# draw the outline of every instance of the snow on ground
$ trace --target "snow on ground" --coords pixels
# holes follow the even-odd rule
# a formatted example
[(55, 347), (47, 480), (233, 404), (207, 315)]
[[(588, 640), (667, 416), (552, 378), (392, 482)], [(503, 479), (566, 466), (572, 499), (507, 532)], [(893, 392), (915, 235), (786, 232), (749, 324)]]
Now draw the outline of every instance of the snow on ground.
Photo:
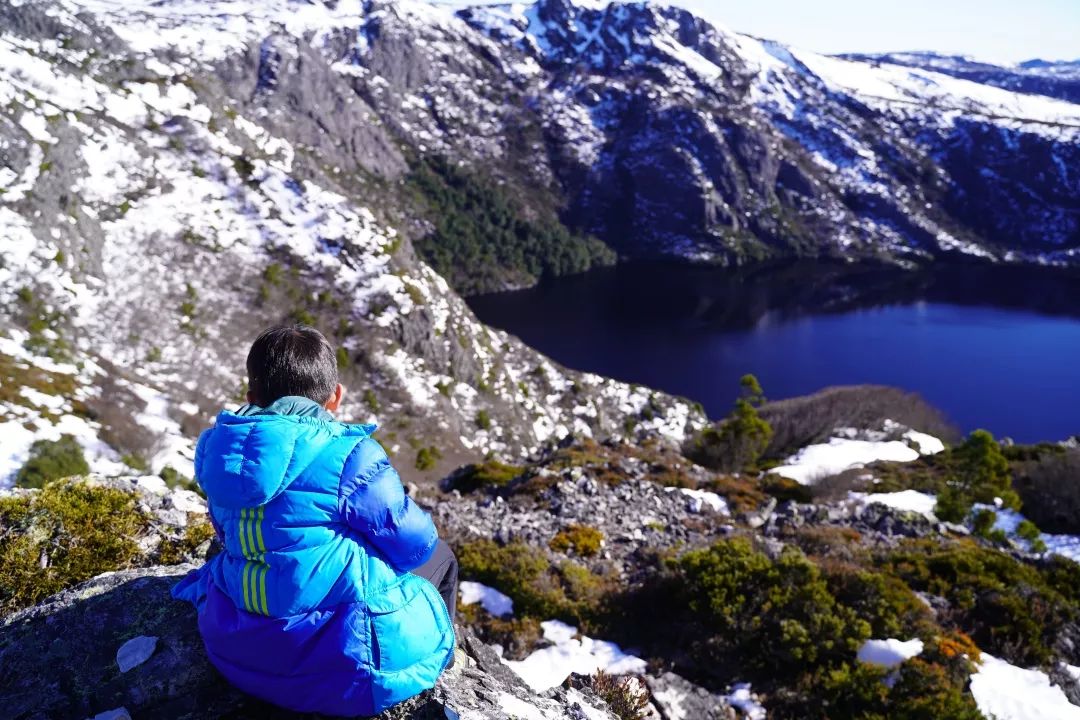
[(687, 510), (692, 513), (696, 514), (701, 513), (704, 507), (708, 506), (715, 512), (726, 515), (730, 514), (727, 502), (720, 496), (713, 492), (687, 488), (668, 487), (664, 489), (668, 492), (674, 492), (678, 491), (687, 496)]
[(1041, 537), (1043, 541), (1047, 546), (1048, 552), (1063, 556), (1076, 562), (1080, 562), (1080, 536), (1072, 535), (1063, 535), (1042, 533)]
[[(909, 429), (899, 434), (902, 426), (890, 420), (885, 420), (882, 430), (859, 430), (851, 428), (834, 429), (834, 435), (828, 442), (807, 446), (786, 460), (785, 464), (770, 471), (806, 485), (812, 484), (821, 479), (877, 461), (912, 462), (922, 455), (935, 454), (944, 450), (944, 443), (935, 437)], [(902, 439), (888, 440), (898, 434)]]
[(857, 659), (861, 662), (880, 666), (886, 668), (893, 668), (908, 660), (921, 654), (924, 648), (923, 641), (917, 638), (907, 641), (890, 638), (881, 640), (867, 640), (860, 648), (857, 653)]
[[(1023, 547), (1029, 547), (1029, 542), (1017, 536), (1017, 530), (1019, 526), (1026, 518), (1022, 513), (1017, 511), (984, 504), (974, 504), (973, 512), (984, 509), (993, 510), (996, 514), (994, 529), (1001, 530), (1007, 534), (1012, 541)], [(1059, 555), (1080, 563), (1080, 536), (1076, 535), (1041, 533), (1040, 537), (1046, 546), (1049, 553)]]
[(731, 693), (726, 696), (726, 700), (734, 707), (739, 708), (748, 720), (766, 720), (767, 716), (767, 712), (763, 705), (751, 694), (751, 685), (748, 683), (739, 683), (734, 685)]
[(1049, 677), (1044, 672), (1020, 668), (982, 652), (982, 660), (977, 672), (971, 676), (970, 690), (981, 712), (988, 717), (993, 717), (999, 720), (1080, 720), (1080, 707), (1071, 704), (1061, 689), (1051, 684)]
[(555, 619), (541, 623), (543, 635), (552, 645), (535, 651), (522, 661), (506, 661), (507, 665), (516, 673), (536, 692), (543, 692), (559, 685), (572, 673), (591, 675), (600, 670), (616, 675), (645, 673), (646, 667), (645, 660), (626, 653), (614, 643), (578, 635), (578, 629)]
[(806, 485), (812, 484), (818, 480), (854, 468), (878, 461), (911, 462), (919, 458), (920, 453), (901, 441), (892, 441), (880, 442), (839, 438), (833, 437), (827, 443), (808, 446), (786, 460), (786, 464), (770, 471)]
[(500, 617), (512, 615), (513, 611), (513, 604), (512, 599), (494, 588), (472, 581), (462, 581), (459, 586), (462, 605), (469, 605), (479, 602), (484, 609), (493, 616)]
[(919, 513), (925, 515), (932, 515), (937, 502), (936, 495), (910, 490), (887, 493), (874, 493), (870, 494), (855, 492), (849, 492), (849, 500), (867, 505), (874, 504), (881, 504), (895, 509)]

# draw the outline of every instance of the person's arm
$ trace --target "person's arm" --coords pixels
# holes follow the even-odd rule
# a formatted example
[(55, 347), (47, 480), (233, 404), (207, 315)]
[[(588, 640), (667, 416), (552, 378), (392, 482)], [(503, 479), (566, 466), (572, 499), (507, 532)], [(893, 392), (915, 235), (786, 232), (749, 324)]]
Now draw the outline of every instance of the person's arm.
[(427, 561), (436, 546), (438, 535), (430, 516), (406, 495), (398, 474), (390, 464), (385, 452), (377, 442), (369, 438), (361, 442), (346, 461), (340, 491), (339, 506), (345, 523), (363, 536), (374, 549), (395, 568), (402, 571), (412, 570)]

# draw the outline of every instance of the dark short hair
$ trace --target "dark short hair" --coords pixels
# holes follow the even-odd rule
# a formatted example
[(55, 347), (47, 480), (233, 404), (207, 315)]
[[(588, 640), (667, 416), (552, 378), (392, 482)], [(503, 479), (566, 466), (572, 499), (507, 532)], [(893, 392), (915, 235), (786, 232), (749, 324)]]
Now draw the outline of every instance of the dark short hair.
[(329, 400), (334, 394), (338, 380), (337, 360), (335, 350), (323, 334), (314, 328), (300, 324), (273, 326), (263, 331), (253, 343), (247, 357), (247, 368), (249, 387), (255, 403), (264, 407), (285, 396), (299, 396), (308, 398), (321, 404)]

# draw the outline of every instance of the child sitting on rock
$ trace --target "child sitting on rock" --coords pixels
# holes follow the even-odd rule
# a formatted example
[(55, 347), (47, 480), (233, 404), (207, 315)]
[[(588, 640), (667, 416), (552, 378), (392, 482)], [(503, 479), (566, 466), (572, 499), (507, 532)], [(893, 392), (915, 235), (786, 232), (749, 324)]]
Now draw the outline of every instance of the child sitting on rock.
[(381, 446), (371, 436), (376, 426), (336, 423), (331, 414), (341, 406), (344, 389), (338, 381), (335, 349), (313, 328), (298, 325), (269, 328), (256, 339), (247, 357), (248, 403), (235, 412), (223, 411), (199, 439), (195, 457), (196, 478), (207, 496), (210, 515), (225, 550), (175, 586), (173, 596), (196, 604), (200, 629), (210, 661), (239, 689), (291, 710), (339, 715), (372, 715), (433, 686), (453, 657), (453, 619), (457, 588), (457, 562), (448, 546), (439, 538), (430, 516), (410, 500)]

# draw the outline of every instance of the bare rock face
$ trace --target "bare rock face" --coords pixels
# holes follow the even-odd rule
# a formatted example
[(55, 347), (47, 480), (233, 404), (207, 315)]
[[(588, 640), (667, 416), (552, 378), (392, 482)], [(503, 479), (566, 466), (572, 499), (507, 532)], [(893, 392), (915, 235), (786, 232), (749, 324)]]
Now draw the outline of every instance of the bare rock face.
[[(0, 687), (4, 687), (4, 717), (16, 720), (148, 717), (163, 719), (256, 717), (274, 719), (315, 717), (288, 712), (252, 698), (231, 687), (207, 660), (191, 605), (171, 599), (170, 587), (195, 566), (191, 564), (106, 573), (5, 619), (0, 627)], [(602, 702), (586, 690), (556, 689), (541, 697), (534, 694), (503, 665), (495, 653), (467, 630), (459, 633), (460, 652), (454, 667), (446, 672), (435, 688), (378, 716), (382, 720), (466, 718), (473, 720), (494, 720), (527, 711), (552, 720), (613, 717)], [(117, 661), (118, 650), (139, 637), (156, 639), (156, 643), (142, 642), (141, 662), (123, 671)]]

